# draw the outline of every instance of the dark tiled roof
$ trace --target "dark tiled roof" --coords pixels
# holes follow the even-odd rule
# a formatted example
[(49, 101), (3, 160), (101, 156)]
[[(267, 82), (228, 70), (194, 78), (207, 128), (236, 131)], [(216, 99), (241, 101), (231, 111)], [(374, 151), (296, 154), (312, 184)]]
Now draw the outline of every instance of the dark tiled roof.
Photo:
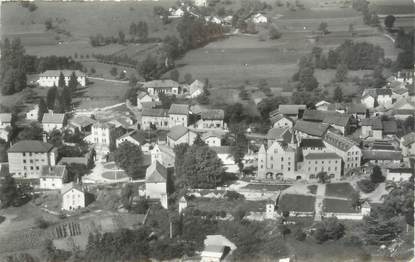
[(308, 135), (322, 137), (328, 129), (329, 126), (326, 124), (322, 123), (318, 123), (300, 120), (298, 120), (295, 125), (294, 128), (297, 132), (298, 131), (308, 134)]
[(266, 137), (270, 140), (279, 140), (284, 139), (284, 135), (288, 132), (290, 138), (291, 136), (291, 132), (290, 132), (288, 127), (277, 127), (275, 128), (271, 128), (268, 132)]
[(56, 166), (43, 165), (41, 168), (40, 172), (40, 176), (43, 177), (53, 177), (62, 178), (66, 169), (66, 166), (64, 165), (54, 165)]
[(130, 132), (129, 132), (118, 138), (116, 139), (121, 139), (127, 137), (131, 137), (135, 140), (141, 144), (143, 144), (144, 143), (146, 139), (144, 134), (141, 132), (137, 130), (135, 130)]
[(284, 105), (280, 105), (278, 109), (278, 110), (281, 114), (288, 115), (297, 115), (300, 109), (304, 110), (306, 109), (306, 105), (294, 105), (296, 104), (290, 105), (286, 105), (286, 104)]
[(347, 126), (350, 120), (350, 116), (345, 114), (337, 113), (333, 114), (329, 114), (324, 118), (323, 122), (331, 125), (335, 125), (343, 127)]
[(301, 140), (300, 147), (305, 148), (324, 148), (325, 146), (322, 140), (320, 139), (310, 139), (306, 138)]
[(64, 185), (62, 189), (61, 190), (61, 194), (63, 195), (72, 189), (75, 189), (79, 191), (84, 192), (83, 187), (79, 184), (72, 182), (71, 183), (65, 184)]
[(214, 151), (218, 154), (231, 154), (232, 150), (232, 147), (230, 146), (218, 146), (216, 147), (209, 147), (210, 149)]
[(146, 174), (146, 183), (157, 183), (166, 182), (168, 174), (168, 169), (159, 162), (158, 161), (154, 161), (147, 169)]
[(381, 130), (383, 129), (382, 122), (380, 118), (364, 118), (366, 119), (362, 119), (361, 124), (363, 126), (370, 126), (375, 130)]
[(356, 144), (356, 143), (348, 138), (345, 137), (329, 131), (326, 134), (324, 137), (324, 142), (325, 142), (345, 152), (347, 151)]
[(315, 110), (305, 110), (302, 117), (302, 120), (309, 121), (311, 121), (322, 122), (326, 116), (328, 112), (327, 111)]
[(94, 124), (96, 121), (90, 118), (91, 117), (83, 116), (77, 116), (70, 120), (71, 124), (78, 126), (83, 128), (88, 126)]
[(208, 109), (210, 110), (202, 111), (201, 114), (201, 119), (206, 120), (223, 120), (224, 118), (224, 110), (220, 109)]
[(42, 153), (46, 153), (50, 151), (53, 147), (51, 144), (36, 140), (22, 140), (13, 145), (9, 148), (8, 152), (16, 152), (21, 153), (25, 152)]
[(189, 113), (189, 105), (185, 104), (172, 104), (168, 112), (169, 114), (184, 115), (188, 115)]
[(167, 117), (167, 111), (166, 109), (148, 108), (143, 108), (142, 112), (142, 116), (159, 117)]
[(167, 133), (167, 137), (168, 137), (174, 140), (177, 140), (182, 137), (188, 132), (188, 128), (187, 128), (183, 126), (179, 125), (171, 128), (169, 132)]
[(363, 159), (368, 160), (402, 160), (403, 156), (402, 156), (401, 152), (397, 151), (387, 151), (369, 150), (363, 150), (362, 153)]
[(62, 157), (59, 162), (58, 164), (61, 165), (66, 164), (70, 165), (71, 164), (79, 164), (88, 165), (88, 161), (87, 157)]
[(335, 153), (308, 153), (304, 158), (308, 160), (317, 160), (334, 159), (340, 159), (341, 157)]
[(367, 110), (366, 106), (363, 104), (359, 103), (357, 104), (354, 103), (350, 104), (350, 105), (348, 109), (348, 113), (353, 114), (365, 114)]
[(397, 124), (396, 121), (392, 120), (388, 120), (390, 121), (382, 121), (383, 128), (383, 132), (386, 134), (396, 134), (398, 130)]

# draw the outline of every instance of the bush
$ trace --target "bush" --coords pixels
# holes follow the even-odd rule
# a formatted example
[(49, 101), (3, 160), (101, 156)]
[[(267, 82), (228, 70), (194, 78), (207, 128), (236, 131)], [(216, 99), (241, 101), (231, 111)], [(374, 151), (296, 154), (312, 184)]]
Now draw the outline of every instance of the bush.
[(42, 229), (46, 229), (49, 225), (49, 221), (48, 223), (42, 216), (40, 219), (39, 217), (36, 221), (37, 228), (38, 227)]
[(295, 239), (299, 241), (304, 241), (306, 238), (306, 233), (300, 228), (299, 228), (295, 231), (294, 236), (295, 234)]
[(244, 195), (241, 194), (235, 191), (227, 191), (224, 196), (227, 200), (243, 200), (245, 199)]
[(5, 217), (4, 216), (0, 216), (0, 224), (5, 221)]
[(277, 28), (273, 27), (271, 27), (269, 31), (269, 38), (273, 40), (281, 38), (282, 34), (279, 32)]
[(365, 179), (358, 181), (358, 183), (357, 184), (360, 190), (365, 193), (370, 193), (374, 191), (376, 189), (377, 185), (370, 180), (366, 179)]

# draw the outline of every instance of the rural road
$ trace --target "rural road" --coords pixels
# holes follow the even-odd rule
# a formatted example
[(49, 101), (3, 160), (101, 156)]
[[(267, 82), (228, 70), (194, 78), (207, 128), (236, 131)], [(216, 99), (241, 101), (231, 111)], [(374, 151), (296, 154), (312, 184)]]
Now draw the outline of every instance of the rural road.
[(120, 83), (129, 83), (129, 81), (121, 80), (115, 80), (103, 78), (95, 77), (90, 77), (90, 76), (87, 78), (95, 80), (100, 80), (109, 82)]

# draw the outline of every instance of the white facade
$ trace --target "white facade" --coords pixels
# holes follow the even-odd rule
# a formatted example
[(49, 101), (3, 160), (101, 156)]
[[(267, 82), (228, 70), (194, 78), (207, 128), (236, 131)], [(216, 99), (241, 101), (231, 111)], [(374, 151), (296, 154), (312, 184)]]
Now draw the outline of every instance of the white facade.
[(216, 136), (210, 136), (208, 137), (203, 141), (210, 147), (221, 146), (221, 138)]
[(266, 149), (264, 145), (261, 146), (258, 153), (258, 178), (275, 178), (278, 176), (282, 176), (286, 179), (288, 178), (295, 179), (296, 163), (296, 155), (297, 147), (295, 144), (291, 144), (284, 147), (282, 143), (274, 141), (271, 146)]
[(47, 189), (54, 190), (58, 189), (58, 190), (62, 189), (63, 185), (63, 183), (62, 178), (58, 177), (54, 177), (50, 176), (52, 177), (41, 177), (40, 180), (40, 189)]
[(32, 179), (33, 178), (37, 179), (40, 178), (40, 170), (41, 166), (45, 165), (54, 166), (56, 163), (57, 151), (56, 147), (48, 152), (37, 153), (33, 152), (8, 152), (9, 168), (9, 172), (15, 176), (15, 177)]
[(194, 5), (200, 7), (206, 7), (207, 5), (207, 0), (194, 0)]
[(394, 181), (395, 182), (408, 181), (411, 177), (413, 174), (413, 170), (412, 170), (409, 168), (405, 169), (388, 169), (386, 175), (386, 180)]
[(169, 128), (180, 125), (181, 126), (187, 127), (188, 123), (188, 115), (176, 114), (169, 114), (168, 123)]
[(125, 142), (129, 142), (137, 146), (141, 146), (139, 141), (138, 141), (132, 137), (130, 136), (123, 136), (121, 137), (116, 139), (116, 147), (118, 148), (121, 143)]
[(151, 155), (151, 162), (153, 163), (157, 161), (161, 163), (163, 166), (168, 167), (174, 167), (175, 157), (173, 149), (170, 148), (166, 145), (160, 145), (156, 144), (153, 148), (150, 153)]
[(71, 189), (70, 189), (65, 192), (63, 192), (62, 199), (62, 209), (68, 211), (73, 211), (78, 209), (83, 208), (86, 206), (85, 199), (85, 194), (82, 189), (77, 188), (72, 186)]
[(63, 128), (63, 124), (61, 123), (42, 123), (43, 132), (44, 131), (48, 133), (52, 132), (54, 130), (59, 130)]
[(157, 182), (159, 183), (152, 182), (150, 183), (146, 182), (146, 197), (152, 199), (161, 199), (163, 195), (166, 195), (167, 193), (167, 189), (166, 182)]
[(137, 96), (137, 107), (140, 111), (143, 107), (142, 103), (152, 102), (153, 100), (153, 98), (147, 94), (146, 93), (143, 97)]
[(366, 108), (370, 109), (374, 108), (375, 102), (375, 98), (371, 96), (367, 96), (361, 99), (361, 103), (365, 105), (366, 107)]
[[(41, 75), (37, 81), (38, 84), (43, 87), (49, 87), (58, 86), (59, 80), (59, 70), (55, 70), (57, 71), (57, 75), (53, 76), (43, 76)], [(87, 86), (86, 85), (86, 76), (83, 74), (77, 74), (77, 80), (79, 84), (83, 87)], [(68, 85), (70, 78), (70, 74), (65, 76), (64, 75), (66, 87)]]
[(26, 119), (34, 121), (37, 121), (39, 118), (39, 106), (37, 105), (35, 105), (34, 108), (26, 113)]
[(259, 14), (254, 15), (254, 17), (252, 19), (253, 22), (258, 24), (262, 23), (266, 23), (268, 22), (268, 18), (263, 15), (258, 13)]

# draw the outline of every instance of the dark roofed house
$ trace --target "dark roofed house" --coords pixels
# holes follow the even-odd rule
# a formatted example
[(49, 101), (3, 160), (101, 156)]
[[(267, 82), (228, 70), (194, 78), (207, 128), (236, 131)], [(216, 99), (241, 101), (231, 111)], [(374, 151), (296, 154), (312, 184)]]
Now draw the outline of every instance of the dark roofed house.
[(200, 114), (201, 118), (195, 125), (196, 130), (197, 129), (223, 129), (225, 128), (224, 121), (224, 110), (220, 109), (206, 109), (208, 110), (203, 110)]
[(268, 132), (266, 136), (267, 140), (270, 140), (268, 141), (272, 143), (271, 144), (275, 141), (282, 141), (289, 142), (291, 138), (292, 135), (289, 128), (283, 127), (279, 127), (275, 128), (271, 128)]
[(361, 137), (363, 138), (367, 138), (371, 137), (377, 139), (382, 139), (383, 137), (383, 126), (382, 122), (380, 118), (366, 118), (361, 120)]
[(147, 168), (146, 173), (145, 183), (146, 187), (146, 197), (152, 199), (158, 199), (160, 200), (167, 199), (168, 195), (167, 182), (169, 176), (172, 175), (173, 169), (163, 166), (159, 161), (155, 161)]
[(415, 132), (412, 132), (404, 136), (400, 139), (400, 146), (402, 150), (403, 155), (406, 156), (415, 156)]
[(76, 129), (83, 132), (91, 132), (92, 125), (96, 122), (95, 120), (89, 117), (85, 116), (76, 116), (69, 121), (69, 125), (73, 131)]
[(41, 167), (40, 176), (40, 188), (43, 189), (62, 189), (64, 180), (64, 176), (67, 174), (67, 170), (65, 165), (59, 165), (53, 166), (45, 165)]
[(352, 115), (357, 119), (361, 120), (365, 118), (368, 110), (364, 104), (360, 103), (353, 103), (348, 106), (348, 108), (347, 113)]
[(182, 143), (186, 143), (187, 144), (192, 145), (197, 135), (194, 131), (188, 129), (188, 128), (181, 125), (177, 125), (177, 126), (172, 127), (168, 133), (167, 134), (167, 144), (172, 148), (177, 145)]
[(305, 138), (301, 140), (300, 145), (301, 148), (325, 148), (325, 146), (322, 140), (320, 139), (313, 139)]
[(141, 129), (147, 130), (151, 128), (164, 129), (168, 129), (169, 125), (168, 126), (169, 123), (168, 110), (159, 108), (143, 108), (142, 112), (141, 123)]
[(328, 112), (327, 111), (313, 110), (305, 110), (302, 117), (302, 120), (316, 122), (322, 122), (326, 116)]
[(8, 153), (21, 153), (25, 152), (40, 153), (47, 153), (51, 151), (53, 147), (53, 145), (37, 140), (23, 140), (14, 144), (9, 148)]
[(322, 138), (330, 126), (324, 123), (318, 123), (300, 120), (298, 120), (295, 125), (294, 129), (300, 137), (304, 138), (309, 137)]
[(143, 84), (143, 88), (145, 88), (149, 94), (150, 95), (156, 95), (160, 93), (163, 93), (169, 95), (178, 95), (179, 93), (179, 83), (176, 82), (172, 80), (152, 80), (154, 81), (150, 81)]
[(179, 115), (188, 115), (189, 113), (189, 105), (187, 104), (172, 104), (169, 109), (168, 114)]
[(341, 131), (344, 135), (348, 135), (350, 133), (351, 125), (351, 116), (349, 115), (337, 113), (333, 113), (335, 114), (329, 114), (324, 117), (323, 122), (324, 123), (328, 124)]
[(168, 112), (169, 116), (169, 126), (170, 128), (174, 126), (181, 125), (185, 127), (189, 126), (188, 125), (189, 109), (189, 105), (185, 104), (172, 104)]
[(365, 162), (369, 162), (374, 165), (384, 165), (388, 166), (393, 165), (399, 165), (403, 158), (402, 152), (398, 151), (378, 150), (374, 150), (372, 149), (370, 150), (362, 150), (362, 155), (364, 163)]
[(335, 153), (325, 152), (321, 153), (311, 153), (306, 155), (305, 158), (307, 160), (317, 160), (334, 159), (340, 159), (341, 157)]
[(302, 114), (306, 108), (306, 105), (299, 105), (293, 104), (289, 105), (285, 104), (283, 105), (279, 105), (278, 111), (282, 114), (291, 118), (295, 120), (296, 119), (301, 118)]
[(132, 131), (127, 133), (116, 139), (116, 145), (118, 148), (120, 144), (124, 142), (129, 142), (138, 146), (144, 145), (143, 144), (147, 141), (143, 132), (138, 130), (134, 130)]

